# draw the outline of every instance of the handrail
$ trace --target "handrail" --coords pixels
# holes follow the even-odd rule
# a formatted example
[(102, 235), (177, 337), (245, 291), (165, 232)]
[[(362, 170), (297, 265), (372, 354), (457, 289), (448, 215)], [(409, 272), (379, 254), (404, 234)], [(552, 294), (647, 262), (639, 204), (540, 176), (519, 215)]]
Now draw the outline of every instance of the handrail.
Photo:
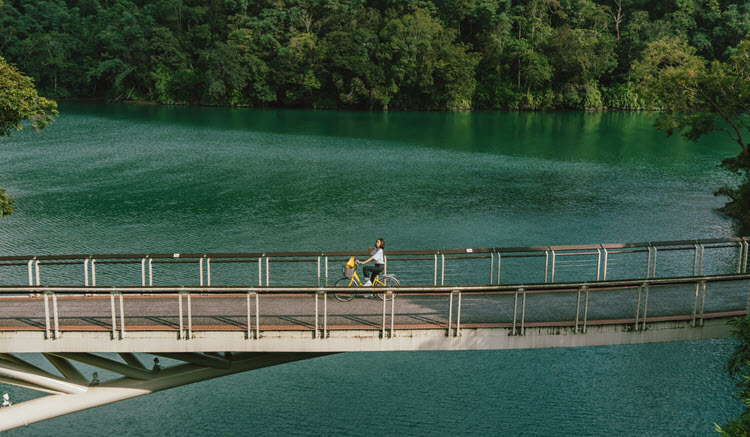
[[(730, 237), (725, 238), (626, 243), (612, 243), (548, 246), (504, 247), (482, 248), (457, 248), (413, 250), (388, 250), (388, 256), (426, 255), (456, 255), (461, 254), (468, 255), (479, 254), (538, 253), (542, 257), (544, 252), (549, 251), (612, 249), (644, 249), (656, 247), (671, 246), (685, 246), (717, 244), (730, 244), (718, 247), (732, 247), (750, 242), (750, 237)], [(257, 258), (306, 257), (359, 256), (367, 253), (362, 250), (355, 251), (308, 251), (286, 252), (238, 252), (202, 253), (198, 252), (186, 253), (167, 253), (81, 254), (16, 255), (6, 256), (0, 256), (0, 262), (13, 261), (38, 261), (100, 259), (172, 259), (176, 258), (187, 259), (216, 258), (245, 258), (257, 261)]]
[[(387, 288), (395, 290), (399, 293), (430, 293), (449, 294), (453, 292), (514, 292), (522, 287), (526, 292), (539, 291), (556, 291), (586, 287), (590, 290), (610, 288), (625, 288), (630, 287), (675, 285), (702, 282), (718, 282), (750, 280), (750, 273), (737, 274), (664, 278), (634, 279), (606, 281), (519, 284), (447, 286), (401, 286)], [(342, 287), (299, 287), (277, 286), (152, 286), (148, 287), (126, 286), (121, 287), (113, 286), (52, 286), (38, 285), (36, 286), (0, 286), (0, 294), (39, 293), (46, 292), (60, 294), (109, 294), (115, 292), (122, 295), (147, 293), (154, 294), (170, 294), (186, 292), (213, 294), (255, 293), (262, 294), (284, 293), (291, 294), (317, 294), (342, 292)], [(383, 291), (385, 287), (355, 287), (347, 289), (347, 293), (357, 294), (371, 293), (375, 291)]]

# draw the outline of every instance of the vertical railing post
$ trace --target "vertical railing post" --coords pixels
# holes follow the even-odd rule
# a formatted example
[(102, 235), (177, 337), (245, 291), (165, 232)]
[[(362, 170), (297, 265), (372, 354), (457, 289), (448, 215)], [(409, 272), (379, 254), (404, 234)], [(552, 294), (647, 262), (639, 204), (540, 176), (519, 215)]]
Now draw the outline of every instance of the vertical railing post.
[(587, 327), (587, 316), (588, 308), (589, 294), (589, 290), (588, 286), (584, 286), (585, 292), (584, 314), (583, 325), (583, 333), (586, 333)]
[(500, 278), (501, 264), (501, 255), (502, 254), (498, 253), (497, 270), (497, 278), (496, 282), (499, 286), (500, 282)]
[(697, 281), (695, 285), (694, 299), (693, 308), (692, 319), (691, 323), (692, 327), (696, 326), (697, 309), (698, 295), (699, 297), (700, 287), (701, 281)]
[(117, 327), (116, 318), (115, 295), (115, 291), (113, 290), (110, 294), (110, 299), (112, 330), (112, 340), (116, 340), (117, 338)]
[(317, 258), (317, 286), (320, 287), (321, 285), (321, 258), (319, 255)]
[[(645, 278), (647, 279), (649, 278), (651, 262), (652, 247), (648, 245), (647, 249), (648, 253), (647, 260), (647, 266)], [(640, 294), (640, 290), (639, 288), (639, 292)]]
[(187, 338), (188, 340), (192, 338), (192, 319), (191, 298), (191, 293), (189, 290), (186, 292), (187, 296), (187, 301), (188, 323), (188, 333)]
[(577, 294), (576, 314), (575, 321), (575, 332), (577, 333), (579, 330), (578, 325), (579, 327), (579, 316), (580, 310), (581, 292), (583, 287), (579, 287)]
[(179, 309), (178, 313), (179, 315), (179, 324), (178, 339), (183, 339), (184, 337), (183, 328), (184, 330), (183, 317), (182, 292), (183, 291), (178, 291), (178, 301)]
[[(641, 299), (642, 285), (639, 285), (637, 289), (638, 291), (637, 304), (636, 309), (635, 322), (635, 326), (634, 330), (637, 331), (639, 330), (638, 326), (639, 322), (640, 314)], [(650, 249), (649, 252), (650, 254)]]
[(252, 318), (250, 315), (250, 296), (251, 292), (248, 291), (247, 294), (247, 338), (248, 340), (252, 338), (253, 338), (252, 325)]
[(210, 287), (212, 283), (211, 272), (211, 258), (207, 256), (206, 261), (206, 285)]
[(395, 320), (395, 298), (396, 298), (395, 294), (392, 289), (387, 291), (388, 294), (385, 296), (390, 296), (391, 300), (390, 299), (391, 305), (391, 321), (390, 338), (394, 338)]
[(526, 297), (526, 290), (522, 288), (522, 305), (521, 326), (521, 335), (525, 337), (525, 317)]
[(34, 285), (33, 274), (33, 264), (34, 260), (29, 260), (27, 264), (28, 274), (28, 283), (29, 287)]
[(518, 298), (518, 294), (521, 289), (517, 289), (514, 294), (514, 309), (513, 318), (512, 331), (512, 335), (516, 335), (516, 328), (517, 314)]
[(265, 268), (266, 280), (266, 284), (264, 285), (269, 286), (270, 284), (270, 273), (269, 262), (269, 258), (267, 255), (265, 258)]
[(452, 333), (452, 326), (453, 304), (453, 300), (454, 290), (451, 290), (449, 297), (449, 315), (448, 320), (447, 331), (446, 336), (450, 337)]
[(45, 291), (43, 294), (43, 299), (45, 314), (45, 339), (51, 339), (51, 329), (50, 318), (48, 292)]
[(316, 292), (314, 296), (315, 309), (314, 326), (314, 330), (313, 337), (314, 339), (318, 338), (318, 331), (320, 327), (319, 321), (318, 296), (318, 292)]
[[(36, 285), (39, 286), (40, 284), (40, 275), (39, 260), (36, 260), (34, 264), (35, 268), (35, 273)], [(93, 269), (93, 265), (92, 263), (92, 267)]]
[(96, 260), (97, 259), (93, 258), (91, 260), (91, 285), (95, 288), (97, 284), (96, 281), (96, 264), (95, 266)]
[(146, 262), (146, 258), (143, 258), (141, 261), (141, 280), (142, 278), (141, 286), (144, 287), (146, 286), (146, 266), (145, 268)]
[(602, 280), (605, 281), (607, 280), (608, 259), (608, 250), (605, 248), (603, 248), (604, 255), (603, 270), (603, 275)]
[(743, 262), (742, 273), (746, 273), (747, 271), (748, 256), (748, 252), (750, 248), (747, 241), (743, 239), (743, 244), (745, 249), (744, 252)]
[(262, 279), (262, 257), (259, 257), (258, 260), (258, 286), (262, 287), (263, 286)]
[(437, 286), (437, 274), (438, 258), (437, 254), (434, 254), (434, 266), (433, 285), (436, 286)]
[(125, 337), (125, 324), (124, 305), (124, 301), (123, 296), (121, 292), (118, 292), (119, 297), (120, 309), (120, 326), (121, 324), (120, 330), (121, 330), (120, 334), (122, 339), (126, 338)]
[(643, 315), (642, 330), (646, 331), (645, 330), (646, 328), (647, 310), (648, 301), (649, 293), (649, 288), (650, 288), (648, 283), (644, 283), (642, 286), (645, 288), (644, 305)]
[(700, 255), (699, 268), (698, 275), (701, 276), (703, 275), (703, 268), (704, 262), (705, 248), (701, 243), (700, 246)]
[(260, 339), (260, 323), (259, 304), (259, 297), (260, 293), (256, 293), (256, 339)]
[(60, 338), (59, 323), (57, 297), (55, 293), (52, 293), (53, 316), (54, 318), (54, 338), (56, 339)]
[(382, 301), (382, 327), (381, 338), (384, 339), (386, 338), (386, 324), (387, 298), (387, 294), (384, 294), (384, 297)]
[(544, 283), (547, 283), (548, 281), (549, 260), (549, 250), (545, 250), (545, 266), (544, 279)]
[(204, 284), (204, 280), (203, 261), (205, 256), (200, 258), (199, 259), (199, 271), (200, 269), (199, 276), (199, 283), (202, 288)]
[(445, 275), (445, 255), (443, 254), (441, 254), (441, 285), (444, 285)]
[(693, 250), (693, 276), (695, 276), (698, 272), (698, 246), (697, 244), (693, 244), (694, 249)]
[(490, 255), (490, 267), (489, 280), (489, 284), (492, 285), (493, 284), (494, 268), (494, 253), (491, 252)]
[(89, 258), (85, 258), (83, 262), (84, 272), (84, 286), (88, 287), (89, 285), (88, 263)]
[(654, 247), (653, 249), (653, 253), (652, 272), (651, 277), (654, 278), (656, 278), (656, 273), (657, 255), (658, 251), (657, 247)]
[(739, 246), (739, 252), (737, 255), (737, 274), (743, 273), (742, 272), (742, 256), (745, 252), (745, 246), (741, 240), (737, 246)]
[(597, 248), (597, 262), (596, 277), (596, 281), (600, 281), (601, 261), (602, 253), (600, 248)]
[(702, 291), (701, 303), (700, 312), (700, 326), (702, 327), (704, 323), (704, 307), (706, 295), (706, 289), (707, 283), (705, 280), (701, 281), (702, 287), (701, 285)]
[(149, 286), (152, 287), (153, 285), (153, 259), (149, 257), (148, 260), (149, 280)]
[(325, 339), (328, 337), (327, 332), (327, 304), (328, 300), (327, 296), (327, 292), (323, 291), (324, 311), (324, 324), (323, 335), (323, 339)]
[(456, 289), (457, 295), (458, 293), (457, 314), (456, 325), (455, 336), (457, 337), (461, 335), (460, 332), (461, 309), (462, 298), (462, 294), (460, 290)]
[(550, 282), (553, 283), (554, 283), (555, 274), (556, 260), (556, 254), (554, 250), (552, 251), (551, 252), (552, 257), (551, 268), (551, 277)]

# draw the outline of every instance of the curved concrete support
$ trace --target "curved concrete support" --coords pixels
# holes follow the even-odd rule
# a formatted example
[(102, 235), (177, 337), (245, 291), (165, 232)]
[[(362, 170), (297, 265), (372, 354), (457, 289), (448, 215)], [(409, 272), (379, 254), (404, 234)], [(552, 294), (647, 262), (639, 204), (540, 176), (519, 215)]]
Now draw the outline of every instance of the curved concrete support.
[(184, 364), (164, 369), (149, 380), (141, 380), (125, 377), (110, 381), (95, 387), (91, 387), (85, 392), (77, 394), (53, 395), (31, 400), (0, 409), (0, 432), (78, 411), (192, 383), (227, 375), (327, 355), (326, 353), (266, 353), (264, 354), (233, 354), (229, 369), (220, 369), (192, 364)]
[(151, 372), (133, 367), (113, 360), (88, 353), (54, 353), (53, 355), (85, 364), (97, 367), (132, 378), (144, 380), (149, 380), (152, 376)]
[(20, 364), (2, 360), (0, 363), (0, 373), (10, 377), (43, 387), (47, 389), (70, 394), (83, 393), (87, 392), (87, 387), (64, 380), (64, 379), (51, 376), (46, 376), (49, 374), (40, 374)]
[(5, 384), (14, 386), (33, 390), (55, 395), (61, 394), (60, 395), (64, 394), (64, 393), (46, 388), (41, 386), (24, 381), (17, 379), (8, 377), (0, 376), (0, 384)]
[(42, 355), (66, 378), (72, 382), (80, 385), (87, 386), (89, 385), (89, 380), (82, 375), (69, 361), (60, 357), (50, 354), (43, 353)]
[(229, 361), (223, 358), (197, 353), (159, 353), (155, 355), (176, 360), (199, 365), (209, 367), (220, 369), (229, 369), (231, 365)]

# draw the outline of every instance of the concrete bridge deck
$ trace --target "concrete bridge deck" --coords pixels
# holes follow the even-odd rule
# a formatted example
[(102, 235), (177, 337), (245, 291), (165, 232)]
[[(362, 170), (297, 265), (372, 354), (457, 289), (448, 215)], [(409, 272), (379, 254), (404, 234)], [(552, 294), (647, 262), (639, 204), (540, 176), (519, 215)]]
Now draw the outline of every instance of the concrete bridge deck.
[[(341, 289), (256, 287), (240, 293), (238, 288), (175, 288), (163, 287), (106, 289), (90, 287), (83, 289), (61, 287), (19, 288), (25, 290), (44, 290), (42, 294), (8, 296), (14, 288), (0, 287), (6, 294), (0, 298), (0, 352), (142, 352), (301, 351), (337, 352), (344, 351), (546, 347), (703, 339), (730, 335), (726, 319), (746, 314), (750, 274), (711, 277), (660, 279), (568, 284), (529, 284), (522, 286), (400, 287), (395, 300), (365, 299), (361, 295), (348, 302), (337, 301), (331, 293)], [(712, 328), (706, 329), (708, 319)]]

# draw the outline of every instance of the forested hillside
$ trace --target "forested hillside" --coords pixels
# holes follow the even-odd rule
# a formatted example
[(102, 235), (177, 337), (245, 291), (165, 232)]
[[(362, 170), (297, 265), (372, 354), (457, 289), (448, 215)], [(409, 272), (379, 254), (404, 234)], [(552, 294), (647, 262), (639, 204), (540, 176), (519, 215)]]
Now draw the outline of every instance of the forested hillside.
[(57, 99), (149, 100), (169, 104), (190, 104), (410, 110), (593, 108), (597, 107), (638, 108), (641, 104), (630, 78), (631, 63), (641, 55), (649, 42), (676, 35), (697, 49), (697, 54), (708, 60), (726, 60), (733, 47), (750, 33), (750, 2), (727, 0), (257, 0), (0, 0), (0, 55), (34, 79), (41, 95)]

